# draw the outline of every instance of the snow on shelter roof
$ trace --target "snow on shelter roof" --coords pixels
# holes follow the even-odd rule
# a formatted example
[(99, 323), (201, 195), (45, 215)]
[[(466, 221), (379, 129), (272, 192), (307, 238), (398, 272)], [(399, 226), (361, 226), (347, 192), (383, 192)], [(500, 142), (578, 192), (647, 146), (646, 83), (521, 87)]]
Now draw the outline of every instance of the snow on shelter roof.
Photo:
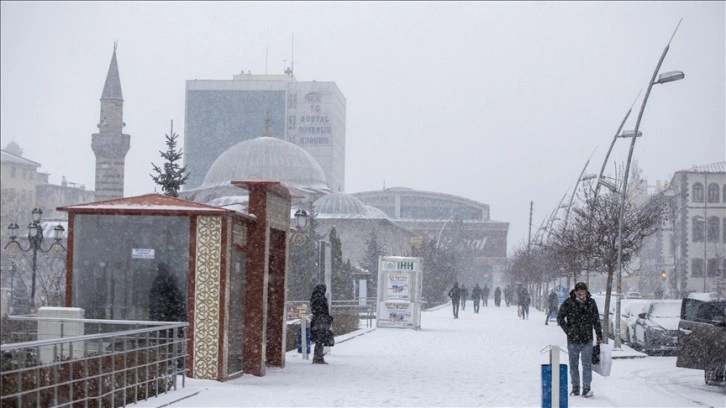
[(216, 213), (221, 215), (229, 211), (223, 208), (155, 193), (132, 197), (128, 197), (103, 201), (58, 207), (57, 210), (72, 213), (102, 213), (106, 214), (127, 213), (142, 213), (146, 214), (161, 213), (167, 213), (188, 214), (199, 213), (212, 214)]

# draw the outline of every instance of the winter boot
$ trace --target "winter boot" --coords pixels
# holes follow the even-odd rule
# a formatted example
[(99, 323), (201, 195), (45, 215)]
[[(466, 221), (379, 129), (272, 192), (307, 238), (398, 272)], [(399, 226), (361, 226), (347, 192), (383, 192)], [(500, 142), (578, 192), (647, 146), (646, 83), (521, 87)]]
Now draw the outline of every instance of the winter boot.
[(323, 357), (322, 356), (320, 357), (314, 357), (312, 363), (313, 364), (327, 364), (329, 363), (325, 362)]
[(580, 394), (580, 390), (579, 386), (573, 386), (572, 390), (570, 394), (575, 396), (579, 396)]
[(583, 388), (583, 391), (582, 396), (586, 398), (594, 397), (592, 396), (594, 395), (593, 393), (589, 388)]

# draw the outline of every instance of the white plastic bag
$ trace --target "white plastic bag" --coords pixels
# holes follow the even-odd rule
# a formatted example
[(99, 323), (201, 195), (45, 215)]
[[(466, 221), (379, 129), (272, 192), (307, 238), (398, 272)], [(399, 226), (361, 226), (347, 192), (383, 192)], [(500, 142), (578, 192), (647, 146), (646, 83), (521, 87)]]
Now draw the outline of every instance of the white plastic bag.
[(612, 343), (600, 343), (600, 364), (592, 364), (592, 370), (602, 376), (609, 376), (611, 371), (612, 363)]

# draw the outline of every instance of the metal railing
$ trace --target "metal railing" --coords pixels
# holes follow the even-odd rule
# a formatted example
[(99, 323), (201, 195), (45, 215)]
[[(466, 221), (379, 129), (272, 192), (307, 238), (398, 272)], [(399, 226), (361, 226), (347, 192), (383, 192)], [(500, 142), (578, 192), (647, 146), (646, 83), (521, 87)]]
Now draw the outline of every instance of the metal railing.
[[(44, 318), (32, 316), (3, 317), (0, 349), (2, 356), (0, 375), (0, 407), (121, 407), (176, 389), (180, 381), (182, 389), (185, 383), (186, 329), (188, 322), (119, 321), (88, 319)], [(49, 333), (39, 333), (38, 327), (46, 327), (48, 323), (53, 324), (56, 338), (37, 340), (40, 334), (47, 338)], [(68, 335), (77, 332), (80, 324), (83, 335)]]

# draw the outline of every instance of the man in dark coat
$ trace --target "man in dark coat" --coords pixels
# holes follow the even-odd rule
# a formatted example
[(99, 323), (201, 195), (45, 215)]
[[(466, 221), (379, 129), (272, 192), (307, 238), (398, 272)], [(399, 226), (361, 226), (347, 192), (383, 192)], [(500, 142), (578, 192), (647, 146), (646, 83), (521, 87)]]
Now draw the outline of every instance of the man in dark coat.
[(508, 285), (507, 285), (504, 290), (504, 298), (506, 306), (509, 307), (511, 302), (512, 292), (511, 287)]
[(603, 337), (598, 308), (596, 303), (591, 297), (586, 284), (579, 281), (568, 297), (559, 308), (557, 320), (559, 325), (566, 334), (572, 387), (572, 395), (580, 395), (580, 376), (578, 368), (580, 359), (582, 363), (582, 397), (592, 397), (593, 393), (590, 388), (592, 376), (593, 331), (594, 329), (598, 344), (602, 342)]
[(332, 334), (331, 327), (333, 319), (329, 312), (328, 301), (326, 295), (326, 285), (322, 284), (318, 284), (313, 290), (310, 301), (310, 307), (312, 315), (311, 328), (311, 341), (315, 343), (314, 349), (313, 364), (327, 364), (324, 359), (324, 346), (332, 340)]
[(458, 282), (455, 282), (453, 288), (448, 292), (448, 296), (452, 299), (453, 314), (455, 319), (458, 319), (458, 315), (460, 303), (460, 298), (461, 294), (459, 289)]
[(149, 295), (149, 319), (155, 321), (186, 321), (185, 299), (179, 288), (176, 280), (170, 273), (170, 269), (166, 263), (159, 263), (157, 267), (157, 275), (152, 285)]
[(473, 301), (474, 313), (479, 313), (479, 309), (480, 309), (479, 305), (482, 294), (482, 291), (477, 282), (471, 293), (472, 301)]

